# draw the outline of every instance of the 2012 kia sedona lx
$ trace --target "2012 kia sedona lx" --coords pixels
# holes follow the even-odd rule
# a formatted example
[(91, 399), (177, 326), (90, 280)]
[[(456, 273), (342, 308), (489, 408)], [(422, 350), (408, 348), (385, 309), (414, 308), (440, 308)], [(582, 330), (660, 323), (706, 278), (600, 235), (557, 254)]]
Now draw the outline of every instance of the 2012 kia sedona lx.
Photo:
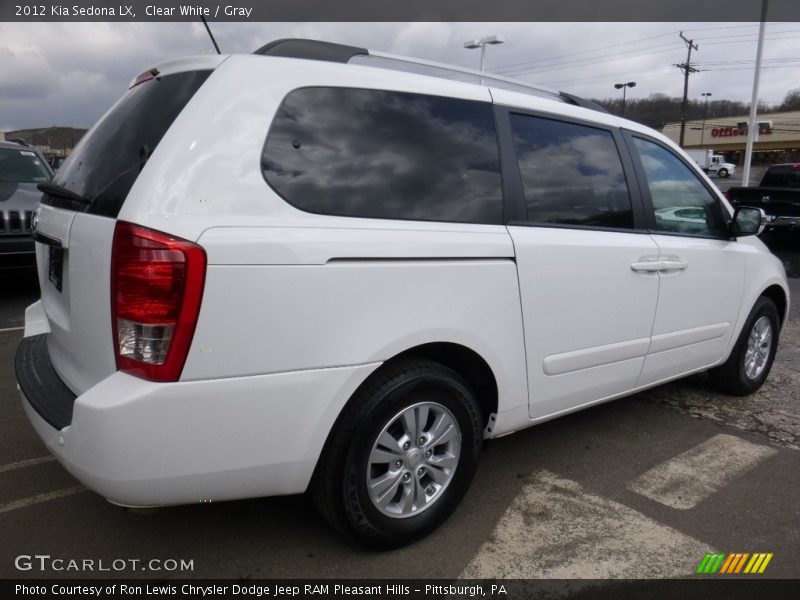
[(25, 336), (16, 355), (16, 371), (25, 411), (48, 448), (75, 477), (116, 504), (154, 506), (309, 492), (326, 518), (343, 533), (377, 547), (404, 544), (430, 531), (453, 511), (470, 484), (484, 440), (705, 369), (720, 388), (738, 395), (758, 389), (769, 373), (790, 300), (783, 267), (754, 236), (764, 224), (761, 210), (741, 207), (735, 213), (691, 159), (658, 132), (605, 113), (582, 99), (493, 76), (322, 42), (283, 39), (248, 55), (203, 56), (166, 62), (141, 75), (80, 143), (44, 191), (34, 231), (42, 298), (26, 310)]

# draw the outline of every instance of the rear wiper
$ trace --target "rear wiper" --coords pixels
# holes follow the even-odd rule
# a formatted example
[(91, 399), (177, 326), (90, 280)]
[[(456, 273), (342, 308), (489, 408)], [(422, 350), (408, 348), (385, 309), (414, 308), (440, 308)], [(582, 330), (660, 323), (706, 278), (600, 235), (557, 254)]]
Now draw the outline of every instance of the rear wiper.
[(152, 153), (152, 151), (148, 144), (143, 144), (139, 151), (139, 166), (140, 170), (142, 169), (148, 160)]
[(51, 182), (43, 182), (38, 184), (37, 183), (37, 188), (46, 194), (79, 203), (87, 205), (91, 203), (91, 201), (78, 194), (59, 185)]

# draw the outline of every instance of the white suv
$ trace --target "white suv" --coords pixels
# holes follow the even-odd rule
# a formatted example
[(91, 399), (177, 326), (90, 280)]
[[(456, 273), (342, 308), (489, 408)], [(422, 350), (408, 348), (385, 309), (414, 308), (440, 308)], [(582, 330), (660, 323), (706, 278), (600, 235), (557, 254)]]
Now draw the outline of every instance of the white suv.
[(66, 470), (115, 504), (157, 506), (308, 492), (337, 529), (374, 547), (404, 544), (432, 530), (454, 510), (470, 484), (484, 440), (709, 368), (716, 384), (735, 395), (753, 392), (768, 377), (790, 296), (781, 264), (754, 235), (763, 223), (759, 209), (732, 210), (708, 179), (681, 150), (657, 132), (603, 112), (584, 100), (493, 76), (321, 42), (284, 39), (248, 55), (201, 56), (163, 63), (142, 75), (86, 136), (44, 191), (35, 229), (42, 298), (26, 310), (25, 334), (15, 364), (23, 404), (35, 429)]

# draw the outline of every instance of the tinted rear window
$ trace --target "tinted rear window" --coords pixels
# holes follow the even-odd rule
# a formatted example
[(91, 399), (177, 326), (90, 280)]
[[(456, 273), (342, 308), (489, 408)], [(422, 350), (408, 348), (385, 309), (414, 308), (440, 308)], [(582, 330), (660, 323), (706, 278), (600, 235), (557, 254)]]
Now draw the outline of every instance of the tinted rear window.
[[(81, 141), (57, 173), (54, 182), (91, 201), (86, 212), (113, 217), (117, 216), (127, 195), (147, 160), (177, 116), (212, 72), (205, 70), (179, 73), (156, 78), (138, 85), (129, 90), (110, 112), (101, 119)], [(61, 202), (58, 198), (46, 197), (44, 201), (55, 204)]]
[(489, 103), (390, 91), (319, 87), (295, 90), (286, 97), (274, 120), (262, 156), (262, 171), (270, 185), (292, 205), (309, 212), (344, 216), (495, 224), (503, 222), (499, 157), (492, 110)]
[(800, 188), (800, 168), (788, 167), (779, 167), (777, 168), (769, 168), (765, 174), (761, 183), (762, 187), (791, 187)]

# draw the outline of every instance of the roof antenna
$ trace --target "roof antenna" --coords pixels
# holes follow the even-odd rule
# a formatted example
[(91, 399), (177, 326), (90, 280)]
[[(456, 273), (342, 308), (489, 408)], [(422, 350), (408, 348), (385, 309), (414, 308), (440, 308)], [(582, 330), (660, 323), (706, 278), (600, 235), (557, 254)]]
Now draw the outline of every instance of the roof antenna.
[(200, 15), (200, 18), (204, 25), (213, 44), (216, 50), (217, 54), (221, 54), (220, 49), (215, 39), (205, 18), (203, 15)]

